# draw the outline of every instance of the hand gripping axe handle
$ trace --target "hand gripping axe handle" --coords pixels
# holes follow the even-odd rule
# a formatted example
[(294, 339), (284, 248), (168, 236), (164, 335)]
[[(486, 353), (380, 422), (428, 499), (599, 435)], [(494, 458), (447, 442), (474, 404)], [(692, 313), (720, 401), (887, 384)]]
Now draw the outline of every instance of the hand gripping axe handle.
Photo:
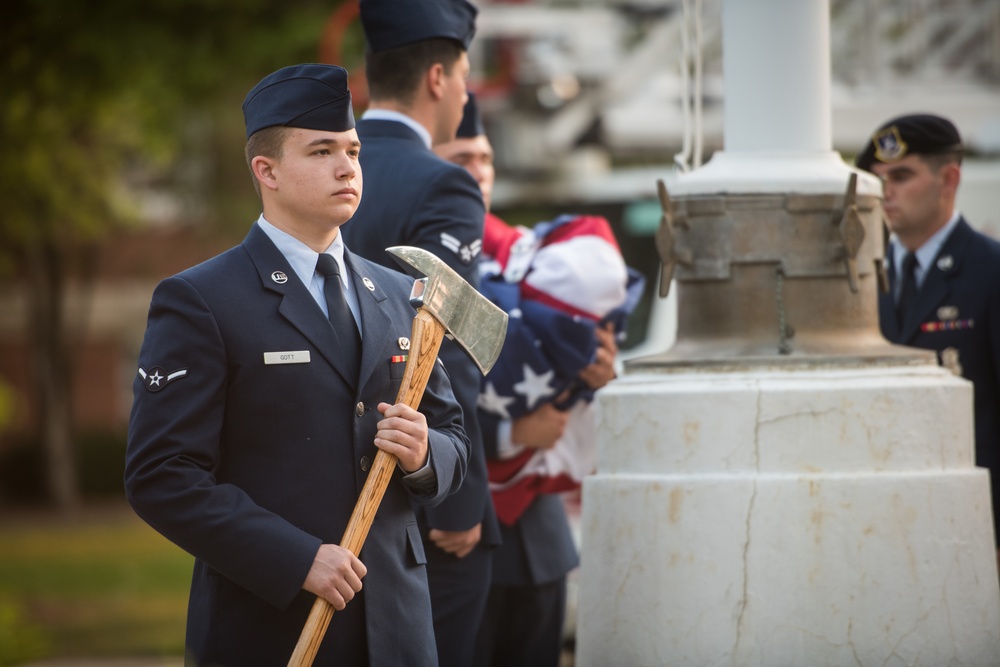
[[(417, 409), (433, 369), (442, 340), (446, 334), (460, 345), (484, 375), (489, 371), (499, 356), (506, 333), (508, 316), (480, 293), (434, 254), (420, 248), (405, 246), (397, 246), (386, 249), (408, 273), (416, 278), (410, 300), (418, 310), (413, 322), (409, 355), (396, 401)], [(360, 552), (397, 463), (397, 456), (379, 449), (340, 543), (357, 557)], [(312, 664), (334, 612), (333, 605), (318, 596), (311, 610), (287, 667), (308, 667)]]

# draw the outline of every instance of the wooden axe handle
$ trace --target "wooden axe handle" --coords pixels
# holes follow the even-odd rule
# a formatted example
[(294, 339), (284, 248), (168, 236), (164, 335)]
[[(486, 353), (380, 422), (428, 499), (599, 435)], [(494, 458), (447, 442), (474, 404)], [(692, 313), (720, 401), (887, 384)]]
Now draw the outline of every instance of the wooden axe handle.
[[(439, 349), (445, 333), (444, 326), (422, 307), (417, 313), (413, 322), (409, 354), (399, 392), (396, 401), (417, 409), (435, 365)], [(379, 450), (348, 523), (340, 545), (358, 556), (370, 529), (379, 505), (397, 464), (397, 456)], [(323, 598), (317, 596), (287, 667), (311, 667), (334, 612), (333, 606)]]

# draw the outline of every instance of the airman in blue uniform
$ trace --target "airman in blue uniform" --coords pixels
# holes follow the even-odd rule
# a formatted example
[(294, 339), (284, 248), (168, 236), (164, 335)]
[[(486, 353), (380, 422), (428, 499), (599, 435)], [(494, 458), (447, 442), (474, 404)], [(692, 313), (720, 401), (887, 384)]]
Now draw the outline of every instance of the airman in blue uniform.
[[(443, 368), (435, 368), (418, 412), (395, 400), (404, 367), (405, 345), (415, 313), (408, 300), (413, 280), (353, 254), (344, 244), (339, 227), (353, 215), (363, 194), (358, 142), (346, 72), (337, 66), (308, 64), (283, 68), (262, 80), (246, 97), (247, 157), (264, 209), (241, 245), (160, 283), (153, 295), (135, 383), (126, 459), (125, 485), (129, 501), (141, 518), (196, 558), (189, 602), (186, 645), (188, 664), (221, 666), (286, 665), (317, 594), (337, 609), (314, 664), (364, 666), (437, 665), (424, 548), (411, 506), (433, 506), (459, 488), (467, 465), (468, 445), (460, 411)], [(359, 558), (339, 544), (378, 448), (397, 455), (399, 462)]]

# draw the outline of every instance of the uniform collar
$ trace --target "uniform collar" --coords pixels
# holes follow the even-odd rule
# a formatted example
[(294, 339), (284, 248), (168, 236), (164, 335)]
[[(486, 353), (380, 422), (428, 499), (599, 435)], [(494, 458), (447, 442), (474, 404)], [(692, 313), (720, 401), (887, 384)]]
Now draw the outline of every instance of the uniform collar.
[[(942, 248), (961, 218), (959, 211), (955, 210), (947, 223), (915, 251), (918, 264), (917, 277), (918, 285), (923, 279), (927, 270), (934, 261)], [(905, 255), (909, 252), (898, 240), (894, 234), (892, 238), (893, 254), (893, 264), (898, 278)]]
[[(313, 281), (318, 258), (318, 254), (301, 241), (274, 226), (261, 215), (258, 219), (258, 224), (264, 232), (287, 260), (292, 269), (300, 279), (304, 285), (309, 286)], [(339, 266), (342, 279), (347, 286), (349, 280), (344, 259), (344, 246), (342, 237), (339, 233), (331, 245), (325, 252), (333, 256)]]
[(402, 113), (396, 111), (385, 109), (368, 109), (363, 113), (362, 120), (377, 120), (394, 121), (404, 124), (418, 134), (427, 149), (431, 149), (432, 144), (430, 132), (422, 125), (412, 118)]

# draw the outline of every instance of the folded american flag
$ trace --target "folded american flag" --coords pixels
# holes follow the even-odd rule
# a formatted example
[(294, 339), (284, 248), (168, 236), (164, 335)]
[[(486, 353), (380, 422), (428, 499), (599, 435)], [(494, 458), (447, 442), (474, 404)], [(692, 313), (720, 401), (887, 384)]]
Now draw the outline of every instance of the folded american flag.
[(604, 217), (565, 215), (530, 229), (513, 227), (487, 213), (483, 244), (480, 291), (509, 314), (507, 336), (499, 359), (482, 384), (478, 408), (505, 420), (514, 419), (550, 402), (570, 413), (567, 431), (553, 449), (545, 450), (528, 449), (513, 442), (501, 449), (501, 458), (488, 460), (491, 490), (499, 519), (512, 525), (538, 493), (555, 493), (578, 488), (583, 476), (593, 470), (595, 447), (593, 392), (576, 378), (582, 369), (593, 361), (597, 346), (594, 328), (610, 321), (619, 337), (624, 335), (625, 321), (641, 297), (645, 279), (636, 271), (626, 266), (610, 226)]

